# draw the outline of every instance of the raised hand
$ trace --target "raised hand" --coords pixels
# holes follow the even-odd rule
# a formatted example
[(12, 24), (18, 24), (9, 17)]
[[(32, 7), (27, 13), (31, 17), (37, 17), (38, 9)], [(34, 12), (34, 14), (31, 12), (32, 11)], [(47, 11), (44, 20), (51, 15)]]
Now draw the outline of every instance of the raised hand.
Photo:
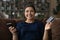
[(51, 29), (52, 22), (48, 23), (46, 23), (45, 28), (45, 30), (47, 30)]
[(11, 26), (10, 25), (9, 30), (14, 36), (15, 34), (16, 36), (17, 32), (16, 28), (15, 28)]

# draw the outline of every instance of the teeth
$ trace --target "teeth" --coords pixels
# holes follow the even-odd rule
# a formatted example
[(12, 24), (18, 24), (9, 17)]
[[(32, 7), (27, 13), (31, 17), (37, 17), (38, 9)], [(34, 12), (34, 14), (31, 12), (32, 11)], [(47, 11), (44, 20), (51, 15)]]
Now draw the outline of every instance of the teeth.
[(33, 16), (29, 16), (27, 17), (31, 17)]
[(31, 17), (33, 16), (29, 16), (27, 17)]
[(31, 17), (33, 15), (27, 15)]

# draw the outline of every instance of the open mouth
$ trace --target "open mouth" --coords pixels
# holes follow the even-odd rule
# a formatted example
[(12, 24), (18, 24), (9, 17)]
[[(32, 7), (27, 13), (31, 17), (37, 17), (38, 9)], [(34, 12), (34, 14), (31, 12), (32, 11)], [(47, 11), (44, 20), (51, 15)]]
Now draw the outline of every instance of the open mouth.
[(27, 15), (27, 17), (33, 17), (33, 15)]

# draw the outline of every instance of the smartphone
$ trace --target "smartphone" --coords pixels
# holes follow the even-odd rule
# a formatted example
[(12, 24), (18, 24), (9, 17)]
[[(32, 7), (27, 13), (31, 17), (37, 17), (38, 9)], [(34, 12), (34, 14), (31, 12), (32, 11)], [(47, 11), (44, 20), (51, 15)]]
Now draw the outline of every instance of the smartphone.
[(55, 18), (52, 16), (50, 16), (46, 21), (47, 23), (52, 22), (53, 22)]
[(6, 26), (9, 27), (11, 27), (9, 26), (15, 27), (15, 24), (11, 23), (7, 23)]

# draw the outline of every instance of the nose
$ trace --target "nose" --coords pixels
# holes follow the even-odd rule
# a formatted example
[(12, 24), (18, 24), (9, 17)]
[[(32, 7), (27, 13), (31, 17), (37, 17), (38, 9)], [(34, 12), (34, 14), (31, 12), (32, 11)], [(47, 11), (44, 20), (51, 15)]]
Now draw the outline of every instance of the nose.
[(31, 14), (31, 12), (30, 10), (28, 14)]

